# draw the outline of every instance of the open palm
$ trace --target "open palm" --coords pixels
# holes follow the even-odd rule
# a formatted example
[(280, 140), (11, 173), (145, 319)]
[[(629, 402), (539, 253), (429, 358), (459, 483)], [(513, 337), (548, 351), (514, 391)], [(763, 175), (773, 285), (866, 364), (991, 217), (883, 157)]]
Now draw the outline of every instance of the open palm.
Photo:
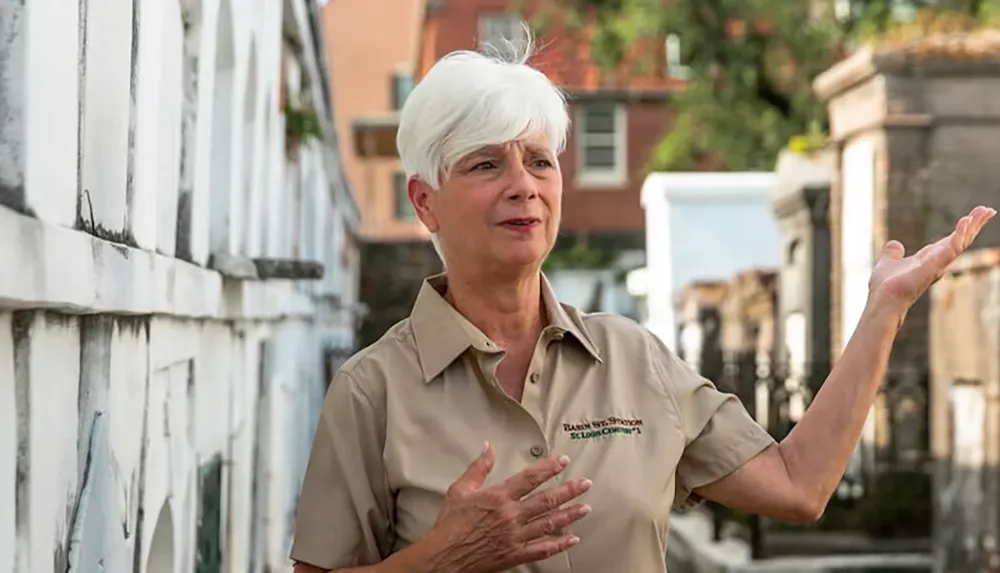
[(946, 237), (925, 246), (913, 255), (906, 257), (904, 246), (898, 241), (893, 240), (886, 243), (879, 258), (874, 267), (869, 283), (870, 292), (903, 305), (903, 310), (907, 309), (936, 281), (942, 276), (949, 265), (970, 246), (985, 225), (996, 213), (994, 209), (978, 206), (958, 221), (953, 232)]

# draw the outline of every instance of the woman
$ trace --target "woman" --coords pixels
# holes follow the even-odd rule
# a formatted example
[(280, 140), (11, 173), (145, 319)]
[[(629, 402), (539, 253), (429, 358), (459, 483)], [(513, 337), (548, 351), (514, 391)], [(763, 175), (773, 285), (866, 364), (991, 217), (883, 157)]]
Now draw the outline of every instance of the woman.
[(298, 573), (337, 572), (663, 572), (669, 512), (705, 499), (779, 520), (810, 522), (820, 517), (846, 466), (883, 376), (893, 338), (908, 308), (970, 243), (996, 211), (979, 207), (958, 222), (954, 233), (907, 258), (895, 240), (885, 246), (871, 276), (868, 307), (836, 367), (793, 432), (779, 444), (757, 425), (737, 401), (688, 369), (650, 333), (630, 320), (610, 315), (587, 315), (556, 301), (539, 268), (555, 242), (560, 220), (563, 181), (557, 158), (564, 145), (569, 121), (561, 92), (522, 59), (507, 61), (458, 52), (439, 61), (413, 91), (402, 112), (397, 140), (410, 198), (446, 264), (447, 274), (426, 281), (410, 316), (347, 362), (338, 372), (325, 401), (301, 495), (292, 554)]

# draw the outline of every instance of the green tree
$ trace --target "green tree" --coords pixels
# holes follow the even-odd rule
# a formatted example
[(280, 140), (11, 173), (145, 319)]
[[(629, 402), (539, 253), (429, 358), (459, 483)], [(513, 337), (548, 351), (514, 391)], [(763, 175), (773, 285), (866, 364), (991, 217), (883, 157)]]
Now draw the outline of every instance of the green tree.
[[(607, 70), (622, 66), (630, 46), (674, 33), (680, 42), (682, 62), (688, 69), (688, 86), (669, 103), (676, 109), (676, 122), (649, 159), (649, 169), (692, 170), (708, 158), (722, 170), (772, 170), (777, 155), (793, 136), (821, 133), (826, 129), (826, 108), (812, 94), (812, 79), (845, 56), (850, 47), (926, 10), (938, 13), (960, 13), (973, 18), (993, 17), (999, 0), (852, 0), (847, 15), (835, 9), (836, 0), (552, 0), (560, 13), (571, 15), (568, 34), (582, 38), (585, 21), (595, 24), (590, 39), (594, 61)], [(539, 18), (549, 20), (551, 13)]]

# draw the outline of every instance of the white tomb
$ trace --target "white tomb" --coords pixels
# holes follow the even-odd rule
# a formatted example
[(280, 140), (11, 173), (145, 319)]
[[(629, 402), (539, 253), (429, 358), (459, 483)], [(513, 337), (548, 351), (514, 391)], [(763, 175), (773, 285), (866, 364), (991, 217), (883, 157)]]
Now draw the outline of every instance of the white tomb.
[(772, 194), (776, 178), (771, 172), (707, 172), (675, 173), (659, 172), (648, 175), (643, 185), (641, 199), (645, 214), (646, 238), (646, 267), (634, 272), (629, 281), (633, 295), (646, 297), (646, 314), (642, 322), (671, 349), (676, 351), (677, 327), (675, 313), (677, 298), (684, 286), (693, 281), (729, 280), (739, 271), (757, 268), (778, 268), (781, 263), (781, 250), (777, 223), (772, 214)]

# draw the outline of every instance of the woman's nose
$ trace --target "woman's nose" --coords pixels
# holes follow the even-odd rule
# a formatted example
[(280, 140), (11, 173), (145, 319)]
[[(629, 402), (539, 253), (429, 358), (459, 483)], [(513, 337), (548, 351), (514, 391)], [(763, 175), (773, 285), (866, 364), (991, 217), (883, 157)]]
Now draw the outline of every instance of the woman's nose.
[(509, 173), (510, 183), (507, 188), (507, 197), (510, 199), (529, 199), (535, 197), (538, 193), (537, 182), (530, 172), (528, 168), (518, 163), (513, 165)]

